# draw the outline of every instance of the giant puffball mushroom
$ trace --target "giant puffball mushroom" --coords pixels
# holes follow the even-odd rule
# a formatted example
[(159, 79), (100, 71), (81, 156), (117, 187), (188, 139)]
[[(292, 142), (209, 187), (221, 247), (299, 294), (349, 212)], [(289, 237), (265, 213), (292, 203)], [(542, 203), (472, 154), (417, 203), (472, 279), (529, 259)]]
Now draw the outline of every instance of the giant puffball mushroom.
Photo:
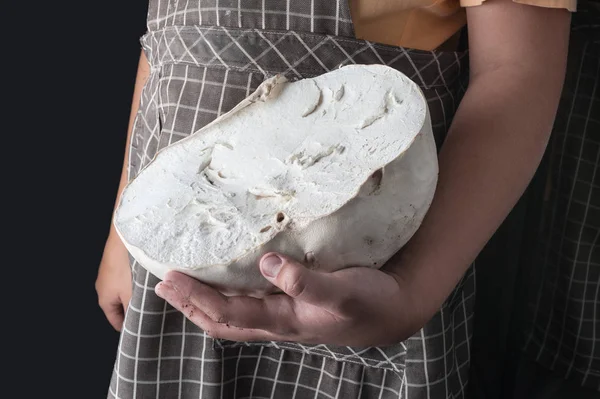
[(227, 295), (248, 295), (260, 297), (277, 291), (261, 274), (258, 263), (263, 254), (274, 250), (301, 261), (308, 267), (325, 272), (353, 266), (380, 267), (407, 243), (419, 227), (432, 201), (438, 177), (437, 154), (426, 100), (418, 86), (401, 72), (382, 65), (351, 65), (315, 77), (289, 82), (280, 75), (268, 79), (251, 95), (227, 113), (193, 134), (161, 150), (123, 190), (114, 218), (115, 227), (125, 246), (140, 265), (161, 279), (168, 270), (177, 270), (215, 287)]

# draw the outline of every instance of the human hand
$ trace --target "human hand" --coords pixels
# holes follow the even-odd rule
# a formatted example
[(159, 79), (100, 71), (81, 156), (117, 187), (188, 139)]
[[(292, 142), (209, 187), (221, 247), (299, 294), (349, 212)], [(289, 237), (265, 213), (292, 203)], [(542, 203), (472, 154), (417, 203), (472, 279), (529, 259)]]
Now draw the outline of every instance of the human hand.
[(107, 241), (99, 268), (98, 275), (95, 283), (95, 287), (98, 295), (98, 301), (109, 322), (117, 331), (121, 330), (126, 309), (129, 303), (132, 293), (132, 276), (129, 263), (128, 252), (118, 237), (112, 235)]
[[(421, 328), (428, 318), (420, 312), (406, 283), (396, 275), (388, 271), (363, 267), (349, 268), (330, 273), (323, 273), (306, 268), (301, 264), (282, 255), (270, 253), (261, 258), (260, 268), (263, 276), (281, 289), (284, 293), (270, 295), (260, 299), (244, 296), (225, 296), (209, 286), (181, 273), (172, 271), (167, 273), (162, 281), (155, 288), (156, 293), (212, 337), (236, 341), (290, 341), (311, 344), (327, 344), (347, 346), (382, 346), (397, 343), (409, 337)], [(282, 260), (278, 271), (277, 259)]]

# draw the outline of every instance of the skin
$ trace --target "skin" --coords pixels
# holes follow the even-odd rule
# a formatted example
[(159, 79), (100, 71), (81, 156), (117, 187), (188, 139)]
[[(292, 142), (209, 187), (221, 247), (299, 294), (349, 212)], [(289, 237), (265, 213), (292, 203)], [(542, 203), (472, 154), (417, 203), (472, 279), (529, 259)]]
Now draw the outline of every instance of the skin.
[[(467, 8), (469, 35), (471, 78), (468, 90), (460, 105), (440, 154), (440, 175), (435, 197), (427, 216), (416, 234), (400, 253), (380, 269), (350, 268), (327, 274), (307, 269), (300, 263), (281, 254), (266, 254), (259, 265), (265, 278), (282, 289), (283, 293), (260, 299), (245, 297), (226, 297), (210, 287), (180, 273), (170, 271), (156, 287), (156, 294), (163, 298), (212, 337), (240, 341), (270, 340), (357, 346), (383, 346), (400, 342), (417, 332), (441, 306), (469, 266), (521, 196), (539, 164), (549, 138), (564, 80), (569, 33), (570, 14), (565, 10), (520, 5), (507, 0), (489, 0), (481, 6)], [(110, 253), (120, 246), (115, 241), (105, 253), (100, 273), (107, 269), (103, 290), (113, 278), (115, 289), (103, 297), (113, 311), (121, 296), (116, 287), (127, 290), (115, 270), (127, 267), (127, 259), (111, 260)], [(276, 272), (268, 266), (274, 259), (279, 265)]]

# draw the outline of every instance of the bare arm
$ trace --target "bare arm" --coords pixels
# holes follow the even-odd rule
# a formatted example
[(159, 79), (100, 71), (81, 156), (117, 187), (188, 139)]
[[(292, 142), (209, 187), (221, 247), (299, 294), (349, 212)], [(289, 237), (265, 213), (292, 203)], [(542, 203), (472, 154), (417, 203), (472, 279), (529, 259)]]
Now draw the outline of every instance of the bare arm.
[[(131, 296), (131, 274), (128, 257), (128, 253), (115, 230), (114, 226), (111, 222), (110, 231), (105, 246), (96, 281), (96, 289), (100, 306), (104, 312), (108, 320), (115, 329), (120, 330), (123, 322), (125, 309)], [(126, 147), (121, 177), (117, 192), (116, 206), (121, 193), (128, 181), (128, 169), (129, 147), (134, 121), (138, 110), (142, 89), (149, 75), (150, 69), (144, 53), (142, 52), (139, 62), (131, 109), (129, 124), (127, 132)]]
[(447, 296), (521, 196), (539, 164), (547, 144), (556, 113), (565, 73), (569, 32), (570, 14), (565, 10), (519, 5), (509, 0), (488, 0), (483, 6), (467, 8), (471, 71), (470, 85), (461, 103), (440, 154), (440, 171), (438, 187), (433, 203), (420, 229), (403, 251), (399, 261), (386, 265), (386, 269), (411, 286), (413, 293), (428, 292), (427, 301), (415, 301), (424, 318), (433, 313)]

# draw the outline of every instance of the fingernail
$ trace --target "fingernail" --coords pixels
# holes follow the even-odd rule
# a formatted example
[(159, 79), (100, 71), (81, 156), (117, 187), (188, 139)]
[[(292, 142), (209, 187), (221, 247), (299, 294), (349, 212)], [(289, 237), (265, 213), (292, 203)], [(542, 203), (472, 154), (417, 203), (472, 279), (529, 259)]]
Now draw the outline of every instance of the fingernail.
[(279, 256), (271, 255), (262, 260), (260, 265), (263, 273), (268, 277), (275, 278), (279, 272), (283, 264), (282, 260)]
[(155, 286), (155, 291), (156, 295), (164, 299), (165, 299), (165, 295), (170, 291), (171, 292), (175, 292), (175, 288), (171, 282), (167, 281), (162, 281)]

